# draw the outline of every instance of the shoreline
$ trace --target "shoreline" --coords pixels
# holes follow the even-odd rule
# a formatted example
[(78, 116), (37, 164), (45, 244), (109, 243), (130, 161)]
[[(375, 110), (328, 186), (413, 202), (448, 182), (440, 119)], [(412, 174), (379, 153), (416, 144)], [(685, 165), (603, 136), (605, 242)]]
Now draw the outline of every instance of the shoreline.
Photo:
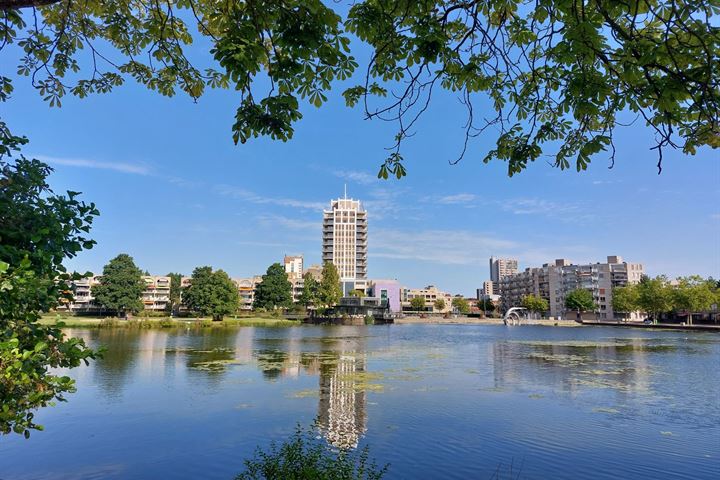
[(130, 328), (145, 329), (162, 328), (212, 328), (235, 327), (281, 327), (300, 326), (303, 322), (282, 318), (253, 316), (249, 317), (229, 317), (219, 321), (214, 321), (210, 318), (194, 317), (181, 318), (163, 317), (133, 317), (127, 320), (113, 317), (93, 317), (54, 315), (47, 314), (42, 316), (38, 323), (45, 325), (55, 325), (59, 322), (63, 323), (62, 328), (117, 328), (121, 329)]
[[(449, 325), (453, 324), (474, 325), (503, 325), (505, 324), (502, 318), (495, 317), (491, 318), (467, 317), (458, 316), (446, 318), (439, 316), (431, 316), (421, 317), (413, 315), (409, 315), (401, 318), (395, 319), (395, 324), (428, 324)], [(583, 325), (573, 320), (531, 319), (533, 320), (523, 320), (522, 325), (535, 325), (565, 327), (577, 327)]]
[[(42, 325), (55, 325), (59, 322), (63, 323), (62, 328), (85, 328), (152, 329), (195, 328), (265, 327), (279, 328), (312, 325), (299, 319), (254, 316), (242, 317), (228, 317), (220, 321), (199, 317), (176, 318), (168, 317), (133, 317), (127, 320), (111, 317), (89, 317), (46, 314), (42, 316), (38, 323)], [(602, 321), (586, 321), (580, 324), (574, 320), (531, 319), (522, 321), (519, 326), (576, 327), (615, 327), (687, 331), (711, 331), (720, 332), (720, 325), (699, 324), (693, 325), (669, 324), (649, 324)], [(459, 316), (446, 318), (439, 316), (425, 316), (410, 315), (394, 319), (393, 323), (399, 325), (489, 325), (500, 326), (505, 324), (502, 318), (484, 318)]]

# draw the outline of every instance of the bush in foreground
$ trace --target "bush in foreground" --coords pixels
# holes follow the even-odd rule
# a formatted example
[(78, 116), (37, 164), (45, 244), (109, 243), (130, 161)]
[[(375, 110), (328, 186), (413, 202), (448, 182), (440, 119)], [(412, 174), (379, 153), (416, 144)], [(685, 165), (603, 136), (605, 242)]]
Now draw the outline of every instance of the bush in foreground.
[(238, 480), (304, 480), (308, 479), (319, 480), (380, 480), (388, 470), (388, 465), (379, 468), (374, 461), (370, 461), (368, 446), (359, 451), (336, 450), (329, 447), (326, 442), (311, 431), (298, 427), (293, 436), (281, 444), (271, 443), (268, 451), (257, 449), (253, 458), (245, 461), (246, 470), (235, 478)]

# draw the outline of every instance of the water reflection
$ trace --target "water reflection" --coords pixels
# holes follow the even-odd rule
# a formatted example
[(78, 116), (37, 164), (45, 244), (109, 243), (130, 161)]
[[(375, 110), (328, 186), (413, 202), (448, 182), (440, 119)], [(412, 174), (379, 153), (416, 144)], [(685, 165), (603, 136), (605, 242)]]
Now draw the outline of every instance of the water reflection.
[(337, 448), (346, 449), (356, 448), (361, 437), (367, 431), (367, 386), (362, 382), (367, 378), (365, 341), (361, 338), (357, 341), (354, 349), (350, 350), (342, 349), (326, 353), (330, 353), (336, 357), (336, 362), (321, 364), (320, 368), (319, 383), (320, 392), (317, 422), (328, 442)]
[[(253, 395), (251, 372), (260, 372), (263, 380), (284, 385), (301, 383), (305, 388), (291, 396), (317, 398), (316, 420), (327, 442), (337, 448), (355, 448), (368, 429), (368, 393), (384, 388), (376, 380), (393, 383), (405, 382), (408, 394), (448, 391), (441, 383), (454, 364), (464, 372), (475, 371), (480, 384), (476, 391), (519, 392), (536, 400), (550, 394), (563, 394), (592, 410), (612, 412), (627, 416), (647, 414), (650, 406), (655, 417), (649, 420), (659, 423), (671, 418), (701, 426), (718, 416), (696, 417), (692, 403), (684, 402), (677, 385), (689, 383), (689, 378), (673, 378), (673, 361), (687, 361), (692, 355), (707, 355), (715, 345), (714, 338), (675, 339), (668, 336), (538, 340), (531, 338), (443, 338), (441, 342), (394, 343), (387, 346), (376, 344), (370, 351), (365, 330), (340, 328), (324, 329), (266, 329), (260, 328), (192, 330), (149, 330), (113, 329), (89, 331), (73, 330), (68, 334), (84, 337), (91, 344), (108, 346), (104, 358), (89, 368), (74, 371), (75, 377), (81, 376), (98, 385), (99, 395), (109, 403), (122, 403), (128, 386), (137, 383), (162, 382), (166, 385), (177, 385), (180, 392), (186, 382), (198, 393), (230, 389), (250, 402), (257, 402)], [(453, 345), (476, 342), (478, 352), (487, 352), (474, 369), (467, 369), (468, 355), (453, 352)], [(368, 357), (393, 368), (377, 372), (368, 370)], [(317, 379), (309, 389), (307, 378)], [(458, 385), (449, 385), (451, 396)], [(419, 381), (430, 382), (426, 385), (412, 384)]]
[(564, 392), (575, 394), (588, 388), (607, 388), (621, 394), (652, 394), (652, 377), (654, 373), (648, 363), (647, 355), (652, 352), (671, 351), (676, 346), (653, 343), (640, 338), (617, 341), (586, 342), (568, 341), (527, 341), (499, 342), (492, 344), (495, 387), (500, 389), (510, 387), (516, 388), (520, 386), (527, 388), (543, 386), (549, 386)]
[[(366, 368), (366, 340), (362, 337), (350, 339), (325, 338), (322, 342), (322, 349), (318, 352), (302, 352), (299, 347), (301, 341), (296, 338), (283, 338), (284, 345), (276, 345), (277, 339), (259, 341), (264, 345), (271, 343), (276, 344), (274, 349), (262, 348), (254, 352), (255, 359), (266, 380), (276, 380), (282, 377), (295, 378), (299, 376), (301, 371), (308, 375), (317, 375), (319, 380), (318, 391), (318, 406), (316, 422), (329, 444), (339, 449), (352, 449), (357, 447), (360, 439), (367, 429), (367, 404), (366, 391), (374, 385), (367, 383), (369, 377)], [(311, 392), (303, 391), (297, 397), (310, 396)]]
[(273, 382), (308, 376), (318, 378), (314, 392), (302, 392), (302, 396), (318, 397), (316, 422), (330, 446), (345, 449), (356, 448), (361, 438), (367, 431), (367, 389), (377, 390), (380, 386), (369, 382), (373, 377), (367, 370), (367, 339), (362, 336), (308, 336), (295, 329), (284, 329), (271, 332), (249, 328), (237, 330), (212, 329), (198, 333), (184, 330), (150, 330), (114, 329), (91, 331), (73, 331), (68, 333), (85, 336), (87, 341), (97, 345), (104, 345), (107, 349), (104, 358), (91, 366), (93, 378), (106, 400), (112, 403), (121, 402), (127, 385), (149, 378), (161, 378), (170, 383), (174, 375), (190, 376), (193, 382), (200, 382), (209, 392), (225, 385), (232, 368), (257, 369), (266, 381)]
[[(78, 392), (65, 404), (38, 412), (47, 430), (26, 440), (4, 437), (0, 443), (0, 476), (6, 480), (84, 478), (96, 471), (109, 478), (139, 480), (150, 478), (233, 478), (256, 447), (285, 438), (298, 422), (306, 426), (316, 418), (322, 436), (335, 448), (354, 448), (367, 441), (379, 463), (391, 462), (390, 478), (490, 478), (499, 465), (524, 459), (523, 478), (547, 478), (559, 475), (584, 480), (627, 478), (672, 478), (715, 479), (720, 466), (715, 439), (720, 438), (720, 375), (720, 336), (703, 334), (594, 328), (419, 326), (335, 327), (141, 330), (125, 329), (73, 330), (67, 333), (85, 338), (92, 346), (107, 345), (106, 358), (69, 372), (78, 381)], [(117, 472), (103, 470), (110, 465), (118, 465)]]

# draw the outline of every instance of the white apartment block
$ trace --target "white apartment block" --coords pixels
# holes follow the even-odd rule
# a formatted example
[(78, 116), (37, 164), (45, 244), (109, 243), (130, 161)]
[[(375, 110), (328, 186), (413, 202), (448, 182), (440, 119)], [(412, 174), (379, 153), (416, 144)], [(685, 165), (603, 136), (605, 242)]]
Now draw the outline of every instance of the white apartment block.
[[(76, 313), (97, 314), (103, 313), (103, 307), (95, 302), (95, 299), (92, 293), (92, 288), (100, 283), (100, 276), (93, 276), (80, 279), (71, 283), (74, 291), (74, 300), (59, 308)], [(141, 296), (141, 300), (145, 310), (154, 311), (162, 311), (166, 310), (169, 304), (170, 285), (171, 279), (167, 276), (143, 276), (142, 279), (146, 286)]]
[[(233, 278), (232, 281), (236, 284), (240, 299), (240, 310), (252, 310), (256, 286), (262, 281), (262, 276), (256, 276), (248, 278)], [(187, 286), (190, 283), (188, 278)], [(183, 280), (185, 280), (184, 276)]]
[(303, 256), (301, 255), (289, 256), (285, 255), (283, 260), (284, 268), (289, 280), (294, 280), (301, 279), (303, 274)]
[(323, 212), (323, 230), (322, 255), (323, 263), (332, 262), (337, 268), (343, 287), (343, 294), (347, 295), (350, 291), (356, 288), (356, 282), (367, 279), (367, 213), (362, 206), (359, 200), (345, 198), (330, 201), (330, 209)]
[(558, 259), (552, 264), (546, 264), (541, 267), (528, 268), (524, 271), (502, 278), (500, 284), (502, 309), (506, 310), (512, 307), (521, 305), (522, 298), (527, 295), (537, 295), (547, 300), (550, 308), (549, 315), (556, 318), (564, 318), (569, 314), (574, 315), (574, 312), (567, 312), (565, 308), (565, 299), (568, 293), (577, 289), (585, 289), (592, 292), (594, 300), (598, 307), (596, 312), (598, 319), (613, 319), (615, 313), (612, 307), (612, 288), (638, 283), (644, 274), (643, 264), (624, 262), (620, 256), (608, 256), (606, 263), (575, 265), (564, 259)]
[(163, 311), (167, 309), (170, 301), (170, 288), (171, 278), (168, 276), (143, 276), (143, 281), (145, 282), (146, 286), (145, 290), (142, 295), (142, 302), (145, 310), (156, 311)]
[(73, 290), (73, 300), (60, 306), (59, 309), (66, 310), (78, 313), (91, 313), (99, 311), (100, 307), (94, 303), (94, 297), (92, 294), (92, 287), (100, 283), (100, 276), (92, 276), (83, 278), (70, 283)]
[[(420, 297), (425, 300), (425, 311), (436, 313), (447, 313), (452, 311), (452, 302), (453, 296), (446, 292), (440, 291), (435, 285), (430, 285), (422, 289), (415, 289), (403, 288), (401, 291), (401, 303), (403, 310), (412, 310), (411, 301), (413, 298)], [(438, 299), (442, 299), (445, 304), (443, 309), (435, 309), (435, 303)]]

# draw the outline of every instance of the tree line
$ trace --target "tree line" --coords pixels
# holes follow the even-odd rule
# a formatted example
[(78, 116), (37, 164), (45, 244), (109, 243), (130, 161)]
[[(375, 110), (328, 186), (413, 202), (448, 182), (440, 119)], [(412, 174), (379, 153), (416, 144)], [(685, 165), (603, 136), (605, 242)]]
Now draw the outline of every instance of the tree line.
[[(656, 322), (664, 314), (674, 313), (683, 316), (688, 316), (688, 323), (692, 323), (694, 314), (710, 311), (714, 305), (720, 305), (720, 280), (695, 276), (680, 277), (673, 281), (665, 276), (650, 277), (644, 276), (639, 283), (612, 288), (612, 305), (614, 312), (622, 314), (627, 317), (632, 312), (645, 312)], [(584, 289), (576, 289), (567, 294), (564, 304), (567, 310), (581, 312), (595, 311), (597, 307), (591, 291)], [(532, 312), (543, 314), (549, 310), (549, 304), (547, 300), (537, 295), (525, 295), (521, 301), (521, 306)]]
[[(182, 275), (178, 273), (169, 273), (170, 287), (168, 310), (173, 313), (181, 306), (188, 310), (220, 321), (226, 315), (236, 314), (240, 307), (240, 297), (237, 286), (225, 271), (207, 266), (194, 268), (187, 286), (182, 287)], [(129, 313), (136, 314), (143, 310), (142, 294), (146, 289), (142, 270), (137, 267), (132, 257), (123, 253), (110, 260), (104, 267), (98, 284), (91, 288), (96, 303), (105, 309), (114, 312), (119, 316), (125, 316)], [(269, 267), (254, 290), (253, 309), (270, 310), (289, 308), (293, 303), (292, 285), (281, 263), (274, 263)], [(303, 290), (298, 302), (305, 307), (327, 308), (337, 304), (342, 294), (337, 268), (329, 261), (323, 265), (320, 281), (308, 272), (304, 276)]]
[(673, 312), (677, 315), (688, 317), (688, 323), (692, 323), (694, 314), (710, 311), (714, 305), (720, 305), (720, 280), (693, 275), (694, 276), (680, 277), (673, 281), (664, 276), (658, 276), (654, 278), (644, 277), (639, 283), (613, 289), (613, 309), (618, 312), (625, 313), (640, 311), (647, 313), (656, 323), (663, 314), (668, 314)]

